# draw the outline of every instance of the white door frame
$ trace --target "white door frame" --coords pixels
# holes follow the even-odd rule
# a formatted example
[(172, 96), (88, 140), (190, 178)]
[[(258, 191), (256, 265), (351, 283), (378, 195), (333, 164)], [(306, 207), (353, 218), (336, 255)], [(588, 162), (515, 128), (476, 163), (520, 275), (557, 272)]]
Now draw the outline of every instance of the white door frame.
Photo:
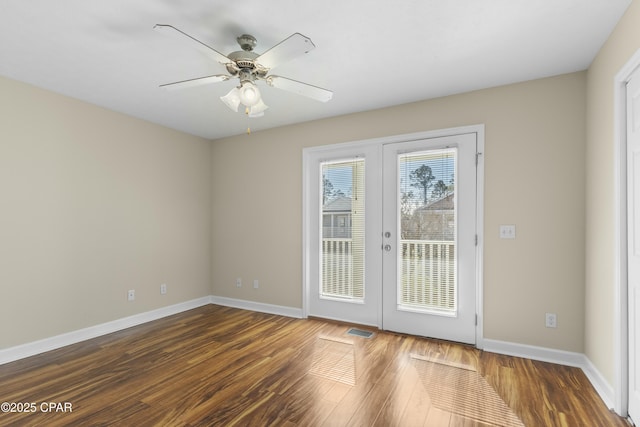
[(617, 414), (624, 417), (628, 416), (628, 393), (629, 389), (628, 374), (628, 294), (627, 271), (627, 167), (627, 122), (626, 85), (636, 69), (640, 68), (640, 51), (639, 49), (614, 77), (614, 228), (614, 260), (615, 264), (614, 309), (614, 409)]
[[(317, 212), (312, 212), (308, 209), (310, 198), (312, 194), (309, 170), (311, 169), (312, 155), (320, 152), (334, 150), (338, 148), (375, 145), (381, 147), (385, 144), (448, 136), (467, 133), (477, 133), (477, 150), (480, 154), (476, 171), (477, 175), (476, 182), (476, 230), (478, 237), (478, 243), (476, 251), (476, 312), (478, 316), (476, 327), (476, 348), (483, 349), (483, 248), (484, 220), (483, 216), (484, 208), (484, 124), (466, 126), (429, 131), (341, 143), (314, 147), (304, 148), (302, 155), (303, 170), (302, 209), (302, 252), (303, 256), (302, 279), (302, 314), (304, 318), (308, 317), (309, 299), (310, 273), (307, 266), (311, 264), (309, 245), (311, 231), (309, 227), (311, 216)], [(381, 327), (381, 308), (381, 301), (378, 310), (378, 327)], [(380, 242), (382, 242), (382, 229), (380, 229)]]

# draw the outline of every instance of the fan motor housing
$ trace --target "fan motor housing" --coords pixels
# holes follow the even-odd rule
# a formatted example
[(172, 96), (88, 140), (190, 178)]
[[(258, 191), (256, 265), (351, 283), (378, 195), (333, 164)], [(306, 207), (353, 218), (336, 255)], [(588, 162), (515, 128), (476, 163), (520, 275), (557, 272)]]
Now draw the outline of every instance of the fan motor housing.
[(263, 76), (267, 74), (268, 70), (256, 63), (255, 60), (259, 55), (253, 52), (247, 51), (236, 51), (228, 55), (228, 58), (234, 62), (226, 65), (227, 71), (232, 75), (236, 75), (240, 71), (248, 72), (259, 76)]

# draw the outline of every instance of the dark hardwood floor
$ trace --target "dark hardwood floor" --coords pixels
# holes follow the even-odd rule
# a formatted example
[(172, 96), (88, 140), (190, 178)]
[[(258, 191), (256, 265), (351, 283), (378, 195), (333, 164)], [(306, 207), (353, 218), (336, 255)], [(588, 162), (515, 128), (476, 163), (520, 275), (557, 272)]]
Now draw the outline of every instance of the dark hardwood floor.
[(146, 426), (488, 426), (627, 426), (627, 422), (607, 409), (580, 369), (488, 353), (459, 344), (377, 331), (371, 339), (346, 334), (349, 326), (317, 319), (302, 320), (210, 305), (43, 354), (0, 366), (0, 402), (13, 403), (9, 409), (22, 412), (0, 412), (0, 425), (86, 426), (97, 425)]

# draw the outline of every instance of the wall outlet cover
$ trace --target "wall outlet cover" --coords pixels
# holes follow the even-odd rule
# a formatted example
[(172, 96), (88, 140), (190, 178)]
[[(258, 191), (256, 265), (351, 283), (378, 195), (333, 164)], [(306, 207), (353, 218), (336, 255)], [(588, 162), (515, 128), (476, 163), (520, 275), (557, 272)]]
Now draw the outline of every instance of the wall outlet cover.
[(545, 313), (545, 326), (549, 328), (556, 328), (557, 326), (557, 318), (555, 313)]

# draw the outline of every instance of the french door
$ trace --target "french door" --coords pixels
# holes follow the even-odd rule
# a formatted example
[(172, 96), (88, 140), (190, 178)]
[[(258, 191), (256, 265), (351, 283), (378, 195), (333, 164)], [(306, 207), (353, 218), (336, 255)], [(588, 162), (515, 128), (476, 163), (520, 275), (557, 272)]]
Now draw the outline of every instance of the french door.
[(305, 161), (305, 280), (307, 284), (307, 311), (309, 315), (367, 325), (379, 326), (379, 308), (381, 300), (380, 248), (378, 237), (381, 224), (380, 199), (376, 196), (375, 189), (380, 187), (381, 177), (376, 171), (380, 165), (380, 149), (374, 145), (343, 147), (312, 152)]
[(468, 343), (476, 343), (476, 170), (477, 132), (443, 136), (415, 135), (336, 147), (320, 147), (305, 153), (304, 242), (305, 253), (306, 311), (309, 315), (377, 326), (383, 329)]
[(475, 343), (476, 300), (476, 134), (466, 134), (384, 145), (383, 162), (383, 310), (382, 322), (383, 329), (468, 343)]

